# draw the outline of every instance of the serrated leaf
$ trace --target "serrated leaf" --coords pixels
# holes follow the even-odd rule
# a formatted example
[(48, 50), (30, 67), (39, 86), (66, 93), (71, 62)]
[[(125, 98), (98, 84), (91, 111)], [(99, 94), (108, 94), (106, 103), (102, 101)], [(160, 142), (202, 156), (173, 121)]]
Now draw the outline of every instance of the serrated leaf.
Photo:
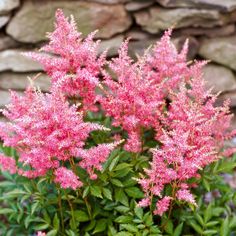
[(183, 222), (181, 223), (175, 228), (173, 236), (181, 236), (182, 231), (183, 227)]
[(134, 211), (136, 216), (140, 219), (142, 219), (143, 215), (143, 208), (139, 207), (135, 207)]
[(36, 226), (32, 227), (35, 229), (33, 230), (39, 231), (44, 230), (50, 227), (49, 226), (47, 223), (43, 223), (45, 224), (40, 224)]
[(109, 171), (112, 171), (119, 161), (120, 156), (118, 154), (118, 156), (114, 158), (109, 166)]
[(57, 236), (58, 231), (55, 229), (51, 230), (45, 235), (48, 236)]
[(102, 195), (101, 188), (98, 186), (90, 186), (90, 191), (92, 195), (96, 197), (103, 198)]
[(74, 214), (76, 221), (83, 222), (89, 221), (90, 220), (88, 214), (85, 212), (81, 210), (76, 210), (75, 209)]
[(122, 227), (123, 228), (130, 232), (137, 233), (138, 232), (138, 228), (136, 226), (129, 224), (123, 224), (121, 225)]
[[(206, 235), (208, 236), (209, 235), (217, 235), (218, 231), (216, 230), (206, 230), (201, 234)], [(222, 236), (224, 236), (223, 234)]]
[(111, 179), (111, 183), (116, 186), (121, 187), (123, 187), (123, 185), (121, 181), (117, 179), (113, 179), (115, 178)]
[(93, 232), (93, 234), (102, 232), (106, 230), (107, 226), (107, 219), (99, 219), (96, 224), (96, 226)]
[(53, 226), (55, 230), (59, 230), (60, 226), (60, 222), (57, 214), (55, 214), (53, 220)]
[(139, 199), (144, 197), (144, 195), (142, 191), (137, 187), (128, 187), (130, 188), (125, 188), (125, 191), (129, 197), (131, 197)]
[(227, 236), (229, 233), (229, 227), (230, 229), (229, 224), (229, 219), (227, 216), (222, 222), (220, 229), (220, 235), (223, 236)]
[(116, 218), (115, 221), (115, 222), (120, 223), (131, 223), (133, 218), (132, 216), (120, 216)]
[(82, 196), (84, 199), (88, 194), (90, 189), (88, 185), (84, 190)]
[(117, 165), (114, 170), (116, 171), (125, 169), (130, 167), (131, 165), (127, 163), (121, 163)]
[(125, 213), (131, 210), (127, 207), (125, 206), (119, 206), (115, 207), (115, 208), (118, 212)]
[(129, 203), (128, 198), (123, 190), (124, 189), (115, 189), (115, 200), (122, 203), (124, 205), (128, 207), (129, 205)]
[(9, 208), (4, 208), (0, 209), (0, 214), (8, 214), (16, 212), (12, 209), (10, 208)]
[(110, 190), (111, 189), (105, 188), (102, 189), (103, 194), (107, 199), (112, 200), (112, 194)]
[(189, 223), (191, 226), (197, 233), (202, 234), (203, 232), (202, 228), (194, 221), (192, 220), (190, 221), (189, 222)]

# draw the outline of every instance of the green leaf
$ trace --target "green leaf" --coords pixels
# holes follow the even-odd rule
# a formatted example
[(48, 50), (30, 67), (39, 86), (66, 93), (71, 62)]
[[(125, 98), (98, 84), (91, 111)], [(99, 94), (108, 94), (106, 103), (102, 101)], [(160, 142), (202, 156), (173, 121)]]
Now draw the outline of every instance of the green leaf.
[(229, 233), (229, 227), (230, 229), (229, 224), (229, 219), (227, 216), (222, 222), (220, 230), (220, 236), (227, 236)]
[(114, 170), (116, 171), (125, 169), (130, 167), (131, 165), (127, 163), (122, 163), (118, 164)]
[(204, 213), (204, 222), (207, 223), (212, 217), (212, 206), (210, 203), (205, 210)]
[(183, 226), (183, 222), (181, 223), (175, 228), (173, 236), (180, 236), (182, 232)]
[(40, 203), (38, 200), (37, 202), (33, 203), (31, 209), (31, 214), (32, 216), (38, 207), (39, 207)]
[(128, 207), (129, 205), (129, 203), (128, 198), (123, 190), (124, 189), (115, 189), (115, 200), (122, 203), (124, 205)]
[(204, 222), (202, 216), (201, 218), (201, 214), (200, 216), (197, 212), (195, 215), (195, 217), (199, 223), (203, 226), (204, 226)]
[(122, 227), (123, 228), (130, 232), (137, 233), (138, 232), (138, 228), (136, 228), (136, 226), (129, 224), (123, 224), (121, 225)]
[(222, 163), (217, 169), (215, 173), (223, 173), (221, 172), (225, 173), (230, 172), (236, 167), (236, 163), (230, 162), (226, 162), (226, 161)]
[(60, 223), (57, 213), (54, 215), (53, 222), (53, 226), (55, 230), (59, 230), (60, 226)]
[(120, 223), (131, 223), (133, 218), (132, 216), (122, 216), (124, 215), (117, 217), (115, 220), (115, 222)]
[(54, 229), (52, 230), (50, 230), (47, 234), (47, 236), (57, 236), (57, 233), (58, 231)]
[(139, 207), (135, 207), (134, 211), (136, 216), (140, 219), (142, 219), (143, 215), (143, 208)]
[(121, 181), (117, 179), (111, 179), (111, 183), (115, 185), (115, 186), (122, 187), (123, 187), (123, 185)]
[(142, 191), (137, 187), (128, 187), (130, 188), (126, 188), (125, 191), (129, 197), (137, 198), (139, 199), (144, 197), (144, 195)]
[(171, 235), (173, 235), (173, 224), (171, 220), (168, 220), (167, 223), (165, 221), (165, 228), (164, 226), (165, 232), (166, 232)]
[(91, 194), (96, 197), (103, 198), (102, 196), (101, 189), (99, 186), (91, 186), (90, 189)]
[(119, 155), (113, 159), (109, 167), (109, 171), (112, 171), (119, 161), (120, 156)]
[(206, 236), (211, 235), (214, 234), (212, 235), (217, 235), (218, 233), (218, 231), (216, 230), (205, 230), (203, 233), (203, 235), (208, 235)]
[(94, 228), (93, 234), (102, 232), (106, 230), (107, 226), (107, 219), (101, 219), (97, 221), (95, 229)]
[(204, 178), (203, 181), (203, 185), (205, 189), (209, 192), (210, 192), (210, 185), (209, 181)]
[(208, 227), (211, 227), (216, 225), (220, 223), (217, 221), (211, 221), (205, 224), (207, 225), (204, 226)]
[(82, 196), (84, 199), (88, 194), (90, 189), (88, 185), (84, 190)]
[(116, 236), (133, 236), (133, 234), (125, 231), (122, 231), (118, 233), (117, 232)]
[(48, 227), (49, 229), (49, 224), (45, 223), (44, 224), (40, 224), (36, 226), (32, 227), (34, 228), (34, 230), (38, 231), (47, 229)]
[(202, 234), (203, 233), (202, 228), (195, 222), (197, 221), (192, 220), (190, 221), (189, 222), (190, 225), (197, 233)]
[(236, 228), (236, 216), (234, 215), (232, 219), (230, 221), (229, 227), (232, 228)]
[(105, 188), (102, 189), (103, 194), (107, 199), (112, 200), (112, 194), (110, 190), (111, 189)]
[(0, 209), (0, 214), (8, 214), (16, 212), (12, 209), (8, 208), (4, 208)]
[(74, 213), (76, 221), (83, 222), (89, 221), (90, 220), (88, 214), (85, 212), (81, 210), (75, 210)]
[(124, 206), (118, 206), (114, 208), (119, 212), (124, 213), (125, 213), (131, 210), (129, 209), (131, 208)]

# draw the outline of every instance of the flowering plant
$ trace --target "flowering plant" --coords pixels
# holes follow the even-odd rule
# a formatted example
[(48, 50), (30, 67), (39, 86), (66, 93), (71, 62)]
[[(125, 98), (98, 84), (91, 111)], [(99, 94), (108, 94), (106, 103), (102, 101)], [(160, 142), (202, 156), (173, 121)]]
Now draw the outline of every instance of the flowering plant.
[[(216, 201), (212, 200), (209, 205), (203, 203), (204, 193), (213, 191), (232, 192), (230, 198), (222, 200), (219, 204), (225, 205), (225, 209), (221, 208), (219, 215), (227, 210), (229, 200), (234, 201), (234, 192), (227, 188), (219, 189), (224, 180), (217, 173), (231, 171), (236, 166), (234, 158), (222, 159), (225, 154), (232, 156), (234, 149), (224, 150), (224, 142), (233, 137), (235, 132), (228, 132), (232, 116), (229, 111), (229, 100), (219, 107), (215, 105), (217, 97), (205, 89), (202, 70), (206, 62), (187, 62), (188, 41), (179, 53), (171, 42), (171, 30), (166, 31), (164, 35), (156, 45), (135, 61), (128, 55), (128, 40), (121, 45), (117, 57), (107, 61), (105, 52), (99, 56), (97, 52), (100, 42), (93, 40), (95, 32), (85, 38), (78, 32), (73, 17), (70, 22), (59, 9), (56, 14), (55, 32), (49, 34), (49, 43), (38, 53), (28, 53), (27, 55), (42, 64), (51, 81), (50, 93), (44, 94), (32, 85), (28, 87), (23, 97), (11, 92), (12, 102), (2, 111), (8, 122), (0, 122), (0, 138), (4, 141), (0, 161), (5, 180), (0, 185), (4, 191), (1, 200), (8, 207), (0, 211), (1, 214), (10, 214), (10, 218), (4, 218), (12, 228), (8, 229), (3, 227), (3, 232), (17, 234), (24, 232), (32, 233), (38, 231), (38, 235), (54, 235), (160, 235), (164, 234), (173, 235), (196, 232), (205, 235), (217, 234), (217, 227), (235, 230), (236, 220), (231, 209), (227, 216), (218, 221), (213, 218), (218, 215), (209, 215)], [(201, 209), (206, 212), (203, 219), (201, 215)], [(9, 199), (15, 199), (15, 204), (10, 203)], [(14, 220), (19, 224), (16, 228)], [(190, 215), (189, 208), (193, 210)]]

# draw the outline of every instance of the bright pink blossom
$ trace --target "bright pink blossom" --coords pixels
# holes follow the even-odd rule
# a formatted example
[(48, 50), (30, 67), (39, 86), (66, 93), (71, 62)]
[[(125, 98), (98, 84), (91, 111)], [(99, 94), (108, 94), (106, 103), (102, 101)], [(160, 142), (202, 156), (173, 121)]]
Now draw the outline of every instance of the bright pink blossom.
[(19, 96), (14, 92), (11, 93), (12, 99), (12, 103), (8, 105), (6, 110), (2, 113), (11, 121), (7, 123), (0, 123), (0, 136), (3, 140), (5, 145), (16, 148), (20, 156), (19, 161), (26, 165), (32, 166), (33, 170), (25, 171), (19, 169), (19, 174), (29, 177), (35, 177), (45, 175), (48, 170), (54, 168), (58, 168), (60, 164), (60, 161), (66, 161), (77, 154), (79, 148), (82, 148), (91, 131), (105, 129), (104, 127), (94, 123), (84, 123), (82, 114), (78, 113), (76, 105), (70, 106), (61, 93), (45, 94), (35, 91), (31, 87), (26, 91), (24, 96)]
[(169, 208), (170, 203), (172, 199), (172, 198), (168, 196), (165, 196), (163, 199), (159, 200), (156, 204), (156, 211), (155, 209), (154, 214), (156, 214), (162, 216), (164, 212), (165, 213)]
[(94, 42), (93, 39), (95, 32), (90, 34), (87, 38), (83, 39), (81, 33), (77, 31), (75, 22), (72, 17), (70, 23), (61, 10), (57, 10), (56, 15), (55, 31), (48, 34), (49, 40), (49, 44), (41, 48), (41, 51), (45, 52), (48, 54), (30, 53), (28, 54), (29, 56), (43, 65), (44, 69), (52, 79), (52, 90), (54, 89), (59, 90), (69, 96), (82, 98), (82, 109), (85, 111), (89, 109), (97, 109), (94, 105), (96, 101), (95, 87), (99, 84), (99, 74), (105, 62), (105, 53), (99, 57), (97, 55), (98, 51), (99, 41)]
[(110, 153), (120, 142), (115, 142), (117, 143), (103, 144), (99, 144), (97, 147), (93, 147), (89, 149), (78, 149), (76, 155), (78, 157), (82, 159), (79, 163), (79, 164), (82, 168), (87, 170), (88, 174), (89, 174), (91, 179), (96, 179), (97, 177), (97, 175), (93, 172), (96, 170), (102, 171), (102, 165), (107, 159)]
[(38, 231), (37, 234), (37, 236), (46, 236), (46, 233), (42, 232), (43, 231)]
[(163, 132), (159, 139), (162, 145), (153, 152), (153, 158), (149, 169), (145, 170), (146, 175), (138, 180), (145, 192), (146, 198), (153, 196), (162, 198), (164, 188), (168, 185), (175, 186), (177, 191), (176, 196), (178, 199), (187, 201), (195, 204), (194, 198), (186, 186), (187, 181), (191, 178), (199, 178), (198, 171), (214, 161), (218, 159), (221, 150), (223, 146), (224, 140), (228, 137), (227, 130), (229, 128), (232, 115), (229, 114), (229, 103), (226, 101), (222, 107), (215, 107), (216, 96), (213, 96), (210, 92), (205, 90), (204, 83), (202, 76), (202, 66), (206, 63), (198, 63), (190, 67), (188, 72), (189, 78), (188, 82), (184, 81), (180, 83), (179, 88), (172, 91), (169, 96), (170, 102), (166, 115), (162, 116)]
[(55, 177), (54, 181), (55, 183), (59, 183), (61, 187), (66, 189), (67, 188), (71, 188), (75, 190), (83, 185), (81, 181), (79, 179), (74, 172), (64, 167), (58, 167), (60, 168), (56, 169), (54, 173)]
[(15, 174), (17, 171), (17, 169), (15, 159), (14, 159), (11, 157), (6, 156), (0, 153), (0, 165), (3, 171), (7, 171), (11, 173), (11, 174)]
[(177, 199), (188, 202), (194, 205), (196, 205), (196, 203), (193, 196), (188, 189), (181, 189), (179, 190), (178, 190), (176, 194), (177, 198)]

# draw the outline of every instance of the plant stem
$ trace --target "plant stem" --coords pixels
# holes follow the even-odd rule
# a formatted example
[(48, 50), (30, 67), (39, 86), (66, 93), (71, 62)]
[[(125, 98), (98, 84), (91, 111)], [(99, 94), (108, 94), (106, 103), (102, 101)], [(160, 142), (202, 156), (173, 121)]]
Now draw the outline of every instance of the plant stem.
[(63, 233), (65, 229), (64, 226), (64, 222), (62, 209), (62, 205), (61, 196), (60, 190), (58, 187), (58, 203), (60, 215), (61, 221), (62, 231)]

